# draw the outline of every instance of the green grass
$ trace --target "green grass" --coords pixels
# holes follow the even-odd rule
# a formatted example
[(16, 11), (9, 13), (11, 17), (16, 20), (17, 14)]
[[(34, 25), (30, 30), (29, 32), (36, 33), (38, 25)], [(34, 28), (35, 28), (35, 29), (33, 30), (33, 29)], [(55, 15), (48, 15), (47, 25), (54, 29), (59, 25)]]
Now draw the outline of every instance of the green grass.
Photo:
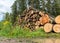
[(23, 28), (19, 26), (15, 26), (13, 27), (11, 23), (6, 24), (4, 25), (1, 21), (0, 23), (0, 36), (4, 37), (13, 38), (38, 38), (36, 37), (40, 38), (38, 37), (43, 38), (50, 38), (48, 37), (60, 38), (60, 33), (55, 33), (51, 32), (49, 33), (45, 33), (44, 30), (39, 28), (39, 30), (31, 31), (29, 31), (31, 30), (27, 28)]

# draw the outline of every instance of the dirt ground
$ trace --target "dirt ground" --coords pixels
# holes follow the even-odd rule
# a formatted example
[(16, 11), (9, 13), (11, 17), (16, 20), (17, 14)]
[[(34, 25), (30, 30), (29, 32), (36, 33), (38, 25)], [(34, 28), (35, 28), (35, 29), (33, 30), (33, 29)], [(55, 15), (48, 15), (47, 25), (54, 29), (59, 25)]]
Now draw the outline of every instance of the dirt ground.
[(52, 38), (43, 38), (45, 39), (38, 38), (28, 39), (24, 38), (16, 39), (18, 38), (13, 39), (3, 38), (1, 36), (0, 41), (0, 43), (60, 43), (60, 39)]

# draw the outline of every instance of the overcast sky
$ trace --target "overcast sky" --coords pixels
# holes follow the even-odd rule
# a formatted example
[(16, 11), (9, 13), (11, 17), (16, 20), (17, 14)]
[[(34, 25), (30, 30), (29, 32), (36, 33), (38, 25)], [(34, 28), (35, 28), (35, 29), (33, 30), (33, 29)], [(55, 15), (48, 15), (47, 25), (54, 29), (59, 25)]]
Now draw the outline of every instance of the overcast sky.
[(0, 19), (1, 21), (3, 17), (3, 13), (7, 12), (11, 12), (11, 8), (10, 8), (14, 2), (16, 0), (0, 0)]

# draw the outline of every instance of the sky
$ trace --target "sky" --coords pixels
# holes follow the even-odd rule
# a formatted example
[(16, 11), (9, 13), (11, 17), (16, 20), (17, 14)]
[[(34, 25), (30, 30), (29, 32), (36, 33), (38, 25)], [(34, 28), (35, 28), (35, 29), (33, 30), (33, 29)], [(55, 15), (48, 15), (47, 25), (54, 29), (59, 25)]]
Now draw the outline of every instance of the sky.
[(15, 0), (0, 0), (0, 22), (3, 18), (4, 13), (9, 12), (11, 12), (11, 7)]

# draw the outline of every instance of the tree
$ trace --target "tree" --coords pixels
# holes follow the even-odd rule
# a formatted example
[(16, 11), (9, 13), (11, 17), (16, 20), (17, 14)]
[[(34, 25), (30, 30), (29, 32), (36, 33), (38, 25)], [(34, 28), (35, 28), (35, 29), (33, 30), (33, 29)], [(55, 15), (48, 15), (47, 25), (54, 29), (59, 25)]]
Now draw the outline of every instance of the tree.
[(5, 20), (9, 21), (10, 17), (8, 12), (6, 12), (4, 17), (4, 21)]
[(13, 15), (12, 21), (13, 25), (15, 23), (17, 15), (17, 3), (16, 0), (12, 6), (12, 17)]
[(55, 0), (55, 3), (56, 15), (59, 15), (60, 13), (60, 0)]

